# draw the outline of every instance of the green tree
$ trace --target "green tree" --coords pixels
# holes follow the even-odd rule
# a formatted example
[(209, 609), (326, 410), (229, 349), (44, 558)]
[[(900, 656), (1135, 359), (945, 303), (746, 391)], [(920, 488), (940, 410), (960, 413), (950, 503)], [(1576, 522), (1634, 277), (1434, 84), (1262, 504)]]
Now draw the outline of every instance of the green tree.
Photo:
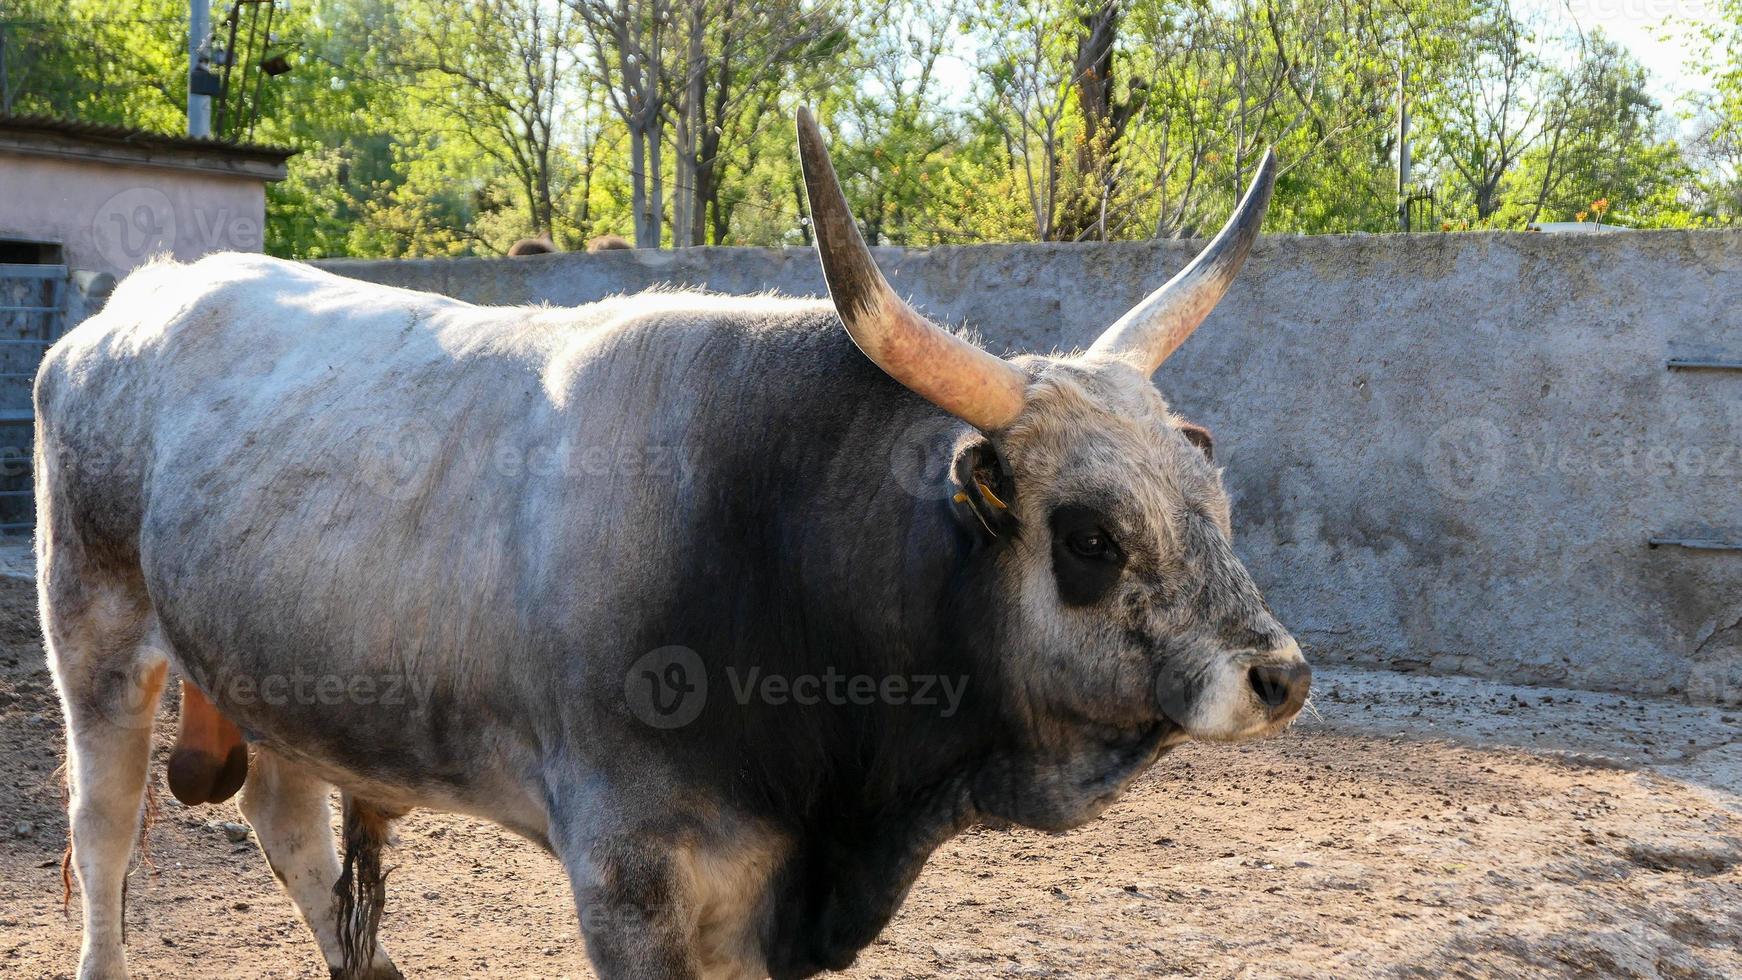
[(141, 0), (125, 3), (114, 0), (9, 0), (0, 10), (0, 111), (51, 116), (174, 132), (185, 130), (187, 5), (169, 0)]
[(1713, 77), (1714, 89), (1695, 100), (1695, 136), (1689, 153), (1700, 169), (1698, 216), (1704, 221), (1728, 226), (1742, 223), (1742, 0), (1720, 0), (1716, 6), (1717, 20), (1700, 26), (1703, 43), (1693, 54), (1691, 66)]
[(1541, 220), (1574, 220), (1578, 214), (1591, 211), (1593, 202), (1603, 201), (1609, 221), (1639, 226), (1686, 224), (1690, 217), (1682, 192), (1694, 184), (1694, 173), (1673, 141), (1660, 139), (1661, 106), (1646, 93), (1646, 72), (1636, 59), (1599, 32), (1592, 35), (1572, 70), (1557, 82), (1547, 110), (1555, 116), (1544, 123), (1545, 134), (1507, 178), (1506, 202), (1498, 211), (1495, 223), (1502, 227), (1519, 227)]
[[(1723, 0), (1698, 58), (1718, 83), (1698, 104), (1686, 145), (1669, 138), (1666, 112), (1650, 98), (1643, 69), (1612, 41), (1530, 22), (1504, 0), (999, 0), (973, 5), (915, 0), (768, 0), (279, 0), (268, 48), (288, 61), (290, 73), (242, 83), (258, 117), (226, 133), (296, 148), (287, 179), (268, 187), (267, 249), (289, 257), (500, 254), (517, 238), (541, 232), (570, 248), (603, 231), (630, 234), (645, 247), (803, 242), (805, 207), (789, 119), (796, 104), (814, 105), (830, 130), (846, 190), (872, 242), (904, 244), (1193, 236), (1218, 225), (1268, 146), (1283, 162), (1267, 228), (1295, 232), (1387, 231), (1396, 227), (1398, 98), (1412, 108), (1417, 179), (1438, 185), (1449, 223), (1517, 227), (1609, 203), (1608, 219), (1646, 227), (1735, 222), (1742, 211), (1742, 0)], [(165, 0), (9, 0), (0, 18), (0, 108), (181, 132), (186, 81), (185, 9)]]

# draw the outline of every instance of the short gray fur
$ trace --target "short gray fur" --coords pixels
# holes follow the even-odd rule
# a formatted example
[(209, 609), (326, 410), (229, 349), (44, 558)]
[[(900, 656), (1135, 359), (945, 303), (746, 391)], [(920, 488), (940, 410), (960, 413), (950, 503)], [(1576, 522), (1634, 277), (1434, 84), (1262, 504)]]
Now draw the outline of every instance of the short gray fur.
[[(1742, 704), (1742, 554), (1648, 547), (1650, 537), (1737, 539), (1742, 523), (1742, 377), (1723, 371), (1666, 371), (1668, 358), (1729, 358), (1742, 348), (1742, 231), (1565, 236), (1502, 234), (1264, 238), (1219, 309), (1155, 378), (1179, 411), (1211, 428), (1235, 498), (1237, 545), (1281, 619), (1293, 626), (1311, 658)], [(974, 325), (993, 349), (1038, 350), (1083, 345), (1194, 255), (1197, 242), (876, 249), (892, 285), (938, 319)], [(812, 250), (734, 248), (570, 254), (514, 259), (321, 262), (342, 274), (485, 302), (575, 304), (668, 282), (735, 292), (824, 293)]]

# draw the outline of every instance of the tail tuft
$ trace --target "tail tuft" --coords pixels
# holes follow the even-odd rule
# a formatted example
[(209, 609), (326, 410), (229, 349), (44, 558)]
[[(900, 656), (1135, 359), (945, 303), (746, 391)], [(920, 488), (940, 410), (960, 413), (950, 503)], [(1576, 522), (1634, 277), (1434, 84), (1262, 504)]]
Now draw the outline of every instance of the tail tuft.
[(333, 889), (343, 966), (335, 975), (336, 980), (362, 980), (369, 976), (376, 948), (378, 929), (386, 898), (385, 882), (387, 873), (381, 862), (382, 854), (388, 843), (393, 815), (348, 793), (343, 796), (342, 842), (343, 846), (343, 870)]

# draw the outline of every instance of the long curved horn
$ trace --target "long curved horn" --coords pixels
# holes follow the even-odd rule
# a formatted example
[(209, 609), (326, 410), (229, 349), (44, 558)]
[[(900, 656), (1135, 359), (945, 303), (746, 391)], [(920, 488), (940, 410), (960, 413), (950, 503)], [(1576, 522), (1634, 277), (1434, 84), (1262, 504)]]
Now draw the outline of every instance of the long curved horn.
[(1090, 351), (1114, 355), (1137, 363), (1150, 374), (1190, 336), (1222, 298), (1241, 267), (1260, 230), (1273, 187), (1276, 165), (1274, 151), (1267, 151), (1247, 191), (1223, 229), (1191, 263), (1107, 329), (1090, 347)]
[(897, 296), (878, 269), (851, 216), (817, 124), (807, 108), (799, 108), (796, 119), (800, 154), (816, 245), (833, 303), (852, 339), (867, 356), (894, 379), (938, 407), (987, 433), (1006, 427), (1022, 412), (1027, 377), (1012, 365), (930, 322)]

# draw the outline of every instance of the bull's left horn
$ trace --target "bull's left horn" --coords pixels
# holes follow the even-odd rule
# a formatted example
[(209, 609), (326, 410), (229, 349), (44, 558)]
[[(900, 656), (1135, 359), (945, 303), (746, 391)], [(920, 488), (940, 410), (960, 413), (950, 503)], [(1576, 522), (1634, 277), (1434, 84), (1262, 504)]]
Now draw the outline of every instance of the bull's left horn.
[(865, 354), (895, 380), (943, 410), (985, 432), (1000, 430), (1016, 419), (1023, 407), (1027, 377), (1012, 365), (930, 322), (897, 296), (876, 265), (853, 220), (817, 124), (807, 108), (797, 110), (798, 142), (816, 246), (833, 303), (850, 336)]
[(1222, 230), (1190, 264), (1112, 325), (1090, 346), (1090, 351), (1113, 355), (1131, 361), (1150, 374), (1192, 334), (1226, 293), (1258, 235), (1271, 196), (1276, 168), (1274, 151), (1267, 151), (1246, 193)]

